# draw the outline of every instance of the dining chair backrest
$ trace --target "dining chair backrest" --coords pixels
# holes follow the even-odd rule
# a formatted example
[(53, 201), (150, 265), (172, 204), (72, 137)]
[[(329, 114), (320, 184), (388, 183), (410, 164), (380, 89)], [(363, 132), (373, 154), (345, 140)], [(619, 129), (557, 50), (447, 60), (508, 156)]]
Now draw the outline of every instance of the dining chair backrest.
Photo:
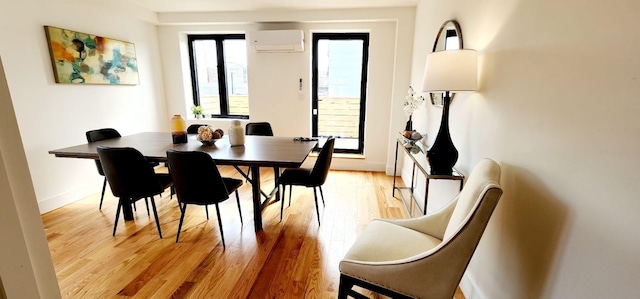
[(155, 173), (152, 167), (146, 159), (138, 150), (128, 147), (111, 147), (99, 146), (97, 150), (103, 168), (113, 194), (117, 197), (124, 197), (134, 199), (145, 197), (161, 193), (163, 188), (156, 178)]
[[(116, 130), (112, 128), (102, 128), (104, 129), (91, 130), (86, 132), (86, 136), (87, 142), (91, 143), (99, 141), (104, 140), (121, 137), (121, 134)], [(99, 160), (95, 160), (96, 167), (100, 175), (104, 176), (104, 172), (101, 164)]]
[(102, 128), (104, 129), (91, 130), (86, 132), (86, 138), (89, 143), (93, 142), (109, 139), (121, 137), (121, 134), (116, 130), (112, 128)]
[(334, 151), (335, 137), (330, 136), (325, 143), (318, 156), (310, 175), (310, 181), (314, 184), (323, 185), (327, 177), (331, 163), (333, 151)]
[(169, 166), (169, 170), (172, 176), (178, 199), (180, 202), (190, 204), (211, 204), (223, 201), (229, 198), (229, 194), (217, 166), (211, 157), (207, 153), (196, 151), (185, 151), (167, 150), (167, 159)]
[(196, 134), (198, 133), (198, 129), (202, 126), (206, 126), (206, 124), (193, 124), (189, 126), (188, 126), (187, 130), (187, 134)]
[(247, 123), (245, 127), (245, 134), (248, 135), (271, 136), (274, 136), (272, 128), (269, 122), (254, 122), (252, 123)]

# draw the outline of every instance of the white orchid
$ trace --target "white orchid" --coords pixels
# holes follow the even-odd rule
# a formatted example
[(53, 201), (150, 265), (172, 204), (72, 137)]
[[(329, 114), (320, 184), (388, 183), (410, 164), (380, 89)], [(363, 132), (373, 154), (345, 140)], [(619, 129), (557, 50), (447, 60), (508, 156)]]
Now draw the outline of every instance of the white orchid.
[(417, 110), (424, 102), (424, 97), (422, 96), (416, 96), (413, 88), (410, 86), (408, 90), (408, 94), (405, 98), (403, 110), (408, 119), (416, 109)]

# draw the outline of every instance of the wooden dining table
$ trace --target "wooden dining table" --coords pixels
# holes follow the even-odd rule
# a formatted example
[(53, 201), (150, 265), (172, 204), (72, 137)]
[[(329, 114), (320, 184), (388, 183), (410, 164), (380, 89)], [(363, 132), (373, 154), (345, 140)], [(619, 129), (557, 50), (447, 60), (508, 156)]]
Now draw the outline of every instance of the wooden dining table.
[[(272, 198), (278, 198), (278, 189), (279, 168), (299, 168), (318, 142), (312, 141), (296, 141), (290, 137), (256, 136), (245, 136), (245, 146), (231, 146), (226, 135), (211, 145), (204, 145), (196, 139), (196, 135), (189, 135), (187, 144), (172, 144), (171, 132), (144, 132), (131, 135), (48, 151), (57, 157), (72, 158), (98, 159), (97, 146), (118, 147), (131, 147), (137, 149), (150, 161), (164, 162), (167, 160), (166, 151), (170, 149), (185, 151), (199, 151), (207, 153), (219, 165), (231, 165), (235, 167), (248, 179), (252, 186), (254, 225), (256, 231), (262, 230), (262, 212)], [(260, 167), (274, 167), (274, 188), (269, 194), (262, 191), (260, 183)], [(237, 166), (246, 166), (250, 168), (251, 178), (247, 177)], [(125, 220), (133, 220), (133, 213), (129, 205), (122, 206), (130, 210)]]

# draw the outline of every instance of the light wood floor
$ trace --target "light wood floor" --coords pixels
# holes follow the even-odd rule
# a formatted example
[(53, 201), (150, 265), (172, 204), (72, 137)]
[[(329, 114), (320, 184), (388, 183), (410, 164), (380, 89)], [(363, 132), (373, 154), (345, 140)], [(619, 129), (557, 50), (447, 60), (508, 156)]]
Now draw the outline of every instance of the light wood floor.
[[(180, 214), (175, 197), (171, 200), (167, 191), (156, 201), (164, 238), (159, 238), (152, 213), (148, 217), (143, 201), (138, 202), (134, 221), (124, 222), (121, 217), (115, 237), (111, 236), (117, 202), (107, 189), (102, 210), (98, 209), (100, 193), (45, 214), (42, 218), (63, 298), (107, 298), (120, 297), (155, 298), (336, 298), (339, 281), (338, 263), (361, 231), (374, 218), (405, 218), (406, 214), (401, 202), (391, 196), (392, 178), (382, 173), (342, 171), (331, 171), (323, 188), (327, 207), (320, 206), (321, 226), (317, 224), (312, 188), (294, 187), (291, 207), (285, 206), (283, 221), (279, 221), (279, 202), (268, 207), (263, 213), (264, 231), (255, 233), (253, 229), (251, 189), (247, 183), (239, 190), (245, 225), (241, 225), (234, 197), (220, 204), (226, 246), (223, 250), (214, 207), (209, 207), (211, 219), (207, 221), (204, 207), (188, 206), (179, 243), (174, 243)], [(263, 186), (273, 186), (273, 174), (263, 168)], [(232, 167), (221, 167), (222, 176), (240, 177)], [(363, 291), (372, 298), (381, 298), (377, 295)], [(465, 298), (459, 290), (454, 298)]]

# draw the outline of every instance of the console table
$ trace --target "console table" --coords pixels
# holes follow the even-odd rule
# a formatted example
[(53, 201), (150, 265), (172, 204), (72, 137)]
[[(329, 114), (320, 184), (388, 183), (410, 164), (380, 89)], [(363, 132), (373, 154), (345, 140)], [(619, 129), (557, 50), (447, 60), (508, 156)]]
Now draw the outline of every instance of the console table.
[[(410, 217), (424, 215), (427, 213), (427, 209), (429, 186), (429, 181), (434, 179), (455, 180), (460, 181), (460, 191), (462, 189), (465, 177), (454, 168), (452, 175), (434, 175), (430, 174), (430, 169), (426, 154), (428, 149), (419, 142), (414, 143), (419, 149), (417, 153), (412, 153), (410, 148), (406, 148), (407, 141), (403, 138), (398, 138), (396, 144), (394, 170), (394, 175), (392, 196), (394, 197), (397, 189), (399, 194)], [(402, 148), (403, 152), (411, 159), (413, 167), (412, 168), (411, 183), (409, 187), (405, 187), (397, 186), (396, 183), (397, 168), (399, 148)], [(422, 210), (418, 204), (418, 201), (414, 195), (415, 188), (414, 184), (416, 172), (416, 169), (423, 173), (426, 179), (424, 198), (424, 204)], [(408, 198), (403, 194), (402, 190), (408, 190)]]

